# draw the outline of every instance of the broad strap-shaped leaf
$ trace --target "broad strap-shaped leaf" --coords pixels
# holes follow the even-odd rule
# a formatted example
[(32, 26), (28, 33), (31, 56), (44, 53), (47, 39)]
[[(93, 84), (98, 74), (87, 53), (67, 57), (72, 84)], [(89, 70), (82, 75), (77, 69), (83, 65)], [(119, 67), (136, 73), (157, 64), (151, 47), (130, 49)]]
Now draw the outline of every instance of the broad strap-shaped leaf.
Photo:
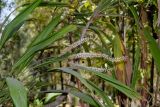
[[(126, 95), (132, 99), (135, 99), (140, 98), (139, 94), (132, 89), (121, 82), (116, 80), (116, 79), (113, 78), (102, 73), (96, 71), (92, 69), (87, 69), (86, 71), (94, 73), (96, 75), (105, 81), (112, 86)], [(77, 77), (78, 75), (78, 80), (80, 75), (76, 73), (76, 75), (72, 73), (74, 72), (74, 73), (76, 72), (71, 69), (65, 68), (58, 68), (61, 70), (65, 72), (73, 75)], [(91, 88), (92, 90), (93, 86), (90, 86), (90, 84), (89, 83), (89, 87), (91, 87)]]
[(60, 21), (60, 19), (61, 15), (59, 15), (57, 16), (51, 20), (51, 21), (43, 31), (37, 36), (36, 37), (32, 42), (30, 45), (31, 46), (33, 46), (43, 41), (51, 36), (52, 35), (48, 35), (53, 31), (53, 28), (54, 30), (56, 26)]
[[(115, 63), (116, 70), (115, 73), (117, 80), (121, 81), (121, 82), (125, 83), (126, 78), (125, 71), (125, 67), (124, 62), (119, 62), (121, 63)], [(119, 57), (123, 56), (124, 51), (122, 43), (120, 38), (119, 35), (116, 35), (113, 43), (114, 49), (114, 57)], [(119, 76), (120, 75), (122, 76)]]
[(67, 87), (70, 87), (64, 90), (54, 90), (40, 91), (43, 93), (49, 93), (46, 98), (45, 100), (46, 104), (48, 101), (49, 103), (51, 99), (52, 102), (52, 99), (57, 97), (58, 96), (62, 95), (62, 93), (65, 93), (70, 94), (76, 97), (77, 97), (83, 101), (95, 107), (99, 107), (100, 106), (98, 101), (90, 95), (84, 92), (83, 92), (77, 88), (72, 86), (67, 85)]
[[(17, 63), (14, 64), (12, 69), (14, 70), (15, 68), (19, 67), (19, 66), (24, 64), (26, 60), (30, 58), (30, 56), (34, 56), (38, 51), (43, 49), (51, 44), (57, 40), (63, 37), (68, 33), (72, 31), (76, 30), (76, 26), (74, 25), (69, 25), (67, 26), (66, 26), (61, 29), (52, 35), (48, 38), (44, 40), (37, 43), (37, 44), (33, 46), (32, 44), (29, 48), (29, 49), (26, 50), (26, 54), (25, 52), (24, 55), (19, 59)], [(25, 66), (22, 66), (24, 67), (18, 70), (21, 71), (23, 69), (24, 69)], [(48, 30), (50, 29), (46, 29), (44, 30)], [(42, 34), (44, 32), (43, 30)], [(30, 62), (29, 60), (28, 64)]]
[(114, 106), (112, 102), (106, 94), (105, 94), (103, 90), (99, 89), (94, 83), (88, 80), (87, 81), (88, 83), (93, 86), (96, 91), (94, 92), (99, 92), (96, 94), (99, 94), (103, 99), (105, 103), (104, 105), (110, 107), (114, 107)]
[(13, 10), (5, 19), (2, 23), (0, 27), (0, 34), (2, 31), (2, 29), (6, 23), (9, 19), (10, 17), (13, 13), (14, 12), (15, 12), (17, 8)]
[(91, 85), (81, 76), (81, 74), (71, 69), (67, 68), (56, 68), (58, 69), (53, 69), (49, 70), (49, 72), (56, 71), (54, 70), (59, 70), (72, 75), (79, 79), (93, 94), (93, 89)]
[(95, 70), (86, 70), (92, 72), (93, 73), (102, 79), (115, 88), (123, 93), (127, 96), (131, 98), (131, 99), (135, 99), (140, 98), (139, 94), (132, 89), (121, 82), (116, 80), (116, 79), (113, 78), (102, 73), (94, 71)]
[(13, 36), (19, 28), (23, 25), (24, 21), (28, 18), (29, 14), (40, 4), (42, 0), (37, 0), (32, 4), (30, 5), (25, 9), (17, 16), (7, 25), (6, 26), (2, 33), (2, 35), (0, 41), (0, 51), (1, 49), (7, 40)]
[(91, 105), (95, 107), (99, 107), (100, 106), (98, 102), (95, 100), (97, 99), (95, 99), (91, 96), (78, 90), (72, 89), (68, 92), (71, 94), (81, 99), (81, 100), (86, 102)]
[[(96, 93), (98, 93), (99, 95), (102, 95), (103, 94), (105, 95), (105, 93), (99, 91), (100, 89), (98, 87), (94, 87), (88, 81), (81, 76), (81, 74), (73, 70), (68, 68), (58, 68), (58, 69), (51, 69), (51, 70), (49, 70), (49, 72), (55, 71), (55, 70), (60, 70), (66, 73), (70, 74), (76, 77), (77, 78), (81, 81), (82, 84), (84, 84), (91, 91), (92, 94), (94, 90)], [(106, 104), (105, 103), (106, 107), (110, 107), (110, 106), (107, 106), (111, 104), (108, 104), (108, 102), (106, 102), (106, 100), (104, 100)], [(102, 105), (101, 104), (98, 107), (101, 107)], [(104, 96), (101, 97), (104, 98)], [(106, 97), (107, 97), (107, 96)], [(100, 106), (101, 105), (101, 106)], [(112, 106), (111, 106), (112, 107)]]
[[(70, 5), (66, 3), (58, 2), (46, 1), (42, 1), (39, 5), (39, 7), (61, 7), (59, 8), (66, 7), (70, 7)], [(27, 6), (31, 4), (32, 3), (25, 3), (27, 4), (23, 4), (23, 6)]]
[(74, 53), (67, 53), (59, 57), (58, 56), (52, 57), (50, 57), (42, 61), (42, 63), (33, 64), (31, 67), (32, 68), (33, 66), (33, 70), (35, 68), (38, 68), (43, 67), (52, 63), (52, 65), (55, 61), (56, 62), (62, 61), (66, 59), (71, 55)]
[(39, 6), (43, 6), (56, 7), (70, 7), (69, 4), (60, 2), (56, 2), (48, 1), (45, 1), (41, 2)]
[(158, 43), (156, 43), (156, 42), (152, 36), (149, 31), (150, 31), (148, 27), (144, 28), (144, 35), (148, 42), (150, 51), (152, 55), (159, 70), (157, 71), (160, 71), (160, 48), (158, 47)]
[(10, 94), (11, 97), (15, 106), (16, 107), (27, 107), (27, 92), (25, 88), (21, 82), (13, 78), (6, 78), (6, 82), (8, 86)]

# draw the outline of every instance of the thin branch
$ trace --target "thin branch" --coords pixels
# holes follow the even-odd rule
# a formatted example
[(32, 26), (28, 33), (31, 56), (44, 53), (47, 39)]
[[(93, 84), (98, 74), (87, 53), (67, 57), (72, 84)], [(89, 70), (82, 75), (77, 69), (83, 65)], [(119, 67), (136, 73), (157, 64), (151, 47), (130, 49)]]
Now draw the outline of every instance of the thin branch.
[(81, 39), (84, 38), (87, 31), (90, 25), (93, 21), (98, 15), (97, 11), (94, 11), (94, 12), (90, 19), (87, 23), (85, 27), (83, 28), (81, 36)]

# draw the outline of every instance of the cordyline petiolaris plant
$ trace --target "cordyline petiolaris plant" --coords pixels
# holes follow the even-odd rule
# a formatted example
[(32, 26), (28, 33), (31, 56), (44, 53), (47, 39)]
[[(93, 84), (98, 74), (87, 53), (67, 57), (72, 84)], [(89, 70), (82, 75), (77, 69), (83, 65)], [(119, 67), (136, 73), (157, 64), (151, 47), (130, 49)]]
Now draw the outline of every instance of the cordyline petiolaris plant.
[[(0, 29), (0, 33), (1, 37), (0, 42), (0, 80), (0, 105), (7, 107), (39, 107), (43, 106), (47, 107), (66, 106), (77, 107), (75, 106), (86, 107), (149, 107), (160, 107), (159, 82), (160, 60), (160, 37), (159, 33), (160, 23), (160, 0), (76, 0), (54, 0), (50, 1), (44, 0), (31, 0), (29, 3), (28, 0), (22, 0), (22, 2), (16, 2), (17, 8), (6, 17)], [(15, 12), (18, 14), (12, 20), (8, 17)]]

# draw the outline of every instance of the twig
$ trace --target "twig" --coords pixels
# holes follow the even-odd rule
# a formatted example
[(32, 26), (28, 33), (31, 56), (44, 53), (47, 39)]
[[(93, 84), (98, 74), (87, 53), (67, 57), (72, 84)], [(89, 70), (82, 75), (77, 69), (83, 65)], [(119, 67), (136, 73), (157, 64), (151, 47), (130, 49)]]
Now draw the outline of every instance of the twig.
[(98, 15), (97, 11), (94, 11), (94, 12), (90, 19), (87, 23), (85, 27), (83, 28), (81, 36), (81, 39), (84, 38), (87, 31), (90, 25), (93, 21), (95, 18), (95, 17), (99, 16)]

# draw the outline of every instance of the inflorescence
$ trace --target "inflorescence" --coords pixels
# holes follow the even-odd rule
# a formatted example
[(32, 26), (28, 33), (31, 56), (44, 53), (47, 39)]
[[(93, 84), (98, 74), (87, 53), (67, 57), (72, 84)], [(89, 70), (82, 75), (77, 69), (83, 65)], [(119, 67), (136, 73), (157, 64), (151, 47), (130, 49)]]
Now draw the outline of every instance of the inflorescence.
[(112, 62), (119, 62), (124, 61), (128, 58), (125, 56), (114, 58), (113, 58), (105, 54), (97, 53), (77, 53), (79, 54), (74, 54), (69, 57), (71, 59), (85, 58), (103, 58)]
[(78, 46), (79, 46), (84, 43), (88, 41), (90, 39), (88, 38), (83, 38), (75, 42), (68, 47), (63, 50), (62, 49), (62, 54), (61, 55), (65, 54), (66, 52), (70, 51)]
[(75, 63), (73, 63), (69, 62), (70, 67), (74, 69), (80, 69), (93, 71), (100, 72), (108, 72), (114, 70), (112, 68), (108, 69), (104, 68), (90, 67), (89, 67)]

